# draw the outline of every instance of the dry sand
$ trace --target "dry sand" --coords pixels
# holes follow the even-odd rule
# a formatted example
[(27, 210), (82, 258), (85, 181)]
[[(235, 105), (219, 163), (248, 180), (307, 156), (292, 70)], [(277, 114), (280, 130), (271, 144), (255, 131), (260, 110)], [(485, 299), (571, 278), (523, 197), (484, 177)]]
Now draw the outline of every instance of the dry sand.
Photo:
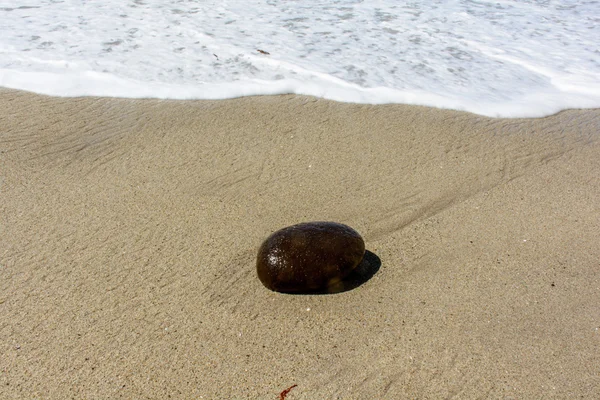
[[(285, 399), (600, 398), (600, 110), (570, 110), (548, 118), (519, 120), (492, 119), (459, 112), (403, 105), (376, 106), (343, 104), (297, 96), (254, 97), (223, 101), (170, 101), (85, 98), (61, 99), (2, 89), (0, 95), (0, 398), (103, 399), (278, 399), (281, 391), (297, 383)], [(334, 295), (290, 296), (267, 291), (257, 279), (254, 266), (257, 247), (269, 233), (292, 223), (330, 219), (355, 227), (381, 263), (378, 273), (358, 288)]]

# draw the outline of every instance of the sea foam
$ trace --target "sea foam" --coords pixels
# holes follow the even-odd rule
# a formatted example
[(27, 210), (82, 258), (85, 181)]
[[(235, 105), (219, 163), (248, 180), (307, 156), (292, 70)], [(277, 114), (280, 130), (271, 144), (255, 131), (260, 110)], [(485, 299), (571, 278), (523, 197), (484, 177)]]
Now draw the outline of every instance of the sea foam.
[(137, 98), (220, 99), (252, 95), (297, 94), (316, 96), (338, 101), (376, 104), (404, 103), (462, 110), (493, 117), (537, 117), (551, 114), (567, 108), (600, 108), (600, 3), (591, 1), (420, 1), (401, 3), (392, 0), (216, 1), (178, 1), (150, 0), (118, 1), (32, 0), (18, 2), (0, 0), (0, 86), (57, 96), (104, 96)]

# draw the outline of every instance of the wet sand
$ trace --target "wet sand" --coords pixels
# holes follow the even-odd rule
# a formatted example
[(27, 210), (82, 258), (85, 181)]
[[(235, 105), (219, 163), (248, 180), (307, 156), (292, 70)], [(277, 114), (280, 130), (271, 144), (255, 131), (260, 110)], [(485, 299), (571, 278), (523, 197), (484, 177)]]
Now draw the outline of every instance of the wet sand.
[[(512, 398), (600, 398), (600, 133), (600, 110), (570, 110), (542, 119), (492, 119), (461, 112), (403, 105), (353, 105), (297, 96), (253, 97), (222, 101), (173, 101), (90, 98), (64, 99), (0, 89), (0, 337), (0, 398), (278, 399), (281, 391), (297, 383), (285, 399)], [(314, 220), (331, 220), (349, 225), (361, 233), (377, 267), (374, 275), (360, 286), (337, 294), (298, 296), (278, 294), (263, 287), (255, 274), (255, 256), (262, 239), (283, 226)]]

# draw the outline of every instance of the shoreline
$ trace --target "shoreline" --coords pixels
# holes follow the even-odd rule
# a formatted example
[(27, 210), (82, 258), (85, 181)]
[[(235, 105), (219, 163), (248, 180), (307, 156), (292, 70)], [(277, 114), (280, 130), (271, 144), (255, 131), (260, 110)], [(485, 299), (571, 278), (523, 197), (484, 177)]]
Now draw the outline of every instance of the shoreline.
[[(597, 398), (600, 394), (593, 371), (600, 369), (600, 322), (596, 315), (600, 297), (600, 208), (600, 109), (563, 111), (553, 116), (533, 119), (495, 119), (462, 112), (407, 105), (358, 105), (293, 95), (250, 97), (216, 101), (142, 100), (98, 98), (56, 98), (0, 88), (0, 334), (7, 339), (1, 345), (0, 398), (124, 397), (129, 398), (274, 398), (296, 383), (288, 399), (437, 397)], [(378, 272), (360, 287), (334, 296), (289, 296), (268, 291), (257, 280), (254, 263), (258, 246), (271, 232), (288, 225), (309, 220), (331, 220), (347, 224), (361, 233), (368, 249), (382, 261)]]
[[(318, 94), (299, 94), (288, 91), (289, 84), (282, 81), (264, 82), (270, 88), (263, 93), (247, 95), (244, 91), (232, 97), (216, 98), (196, 98), (193, 94), (177, 95), (170, 91), (153, 88), (148, 88), (142, 93), (149, 94), (160, 92), (164, 97), (152, 97), (139, 94), (132, 97), (126, 86), (116, 93), (107, 94), (102, 90), (94, 94), (88, 94), (81, 92), (76, 88), (66, 92), (67, 94), (53, 94), (49, 91), (34, 91), (37, 85), (33, 79), (27, 86), (0, 86), (0, 92), (17, 92), (57, 99), (110, 99), (128, 101), (189, 102), (211, 102), (234, 101), (246, 98), (277, 97), (296, 97), (339, 104), (372, 107), (384, 107), (389, 106), (427, 108), (468, 114), (483, 118), (521, 120), (526, 119), (539, 119), (553, 116), (563, 112), (576, 110), (585, 111), (592, 111), (600, 109), (599, 105), (588, 99), (571, 100), (568, 104), (574, 107), (570, 107), (538, 104), (536, 110), (524, 111), (529, 103), (528, 99), (515, 99), (513, 103), (503, 104), (484, 103), (478, 102), (476, 107), (468, 101), (463, 100), (457, 103), (440, 95), (432, 93), (424, 95), (427, 100), (415, 100), (418, 96), (413, 93), (404, 93), (398, 90), (395, 95), (389, 95), (387, 101), (383, 101), (377, 98), (376, 93), (381, 88), (365, 88), (361, 95), (342, 89), (337, 90), (335, 95), (324, 97)], [(67, 77), (63, 76), (61, 82), (68, 86), (73, 77)], [(204, 91), (210, 92), (216, 88), (208, 86)], [(121, 81), (117, 80), (111, 83), (120, 87)], [(233, 82), (229, 85), (233, 88), (238, 86)], [(387, 92), (387, 88), (382, 88), (383, 92)], [(28, 81), (23, 76), (22, 81)]]

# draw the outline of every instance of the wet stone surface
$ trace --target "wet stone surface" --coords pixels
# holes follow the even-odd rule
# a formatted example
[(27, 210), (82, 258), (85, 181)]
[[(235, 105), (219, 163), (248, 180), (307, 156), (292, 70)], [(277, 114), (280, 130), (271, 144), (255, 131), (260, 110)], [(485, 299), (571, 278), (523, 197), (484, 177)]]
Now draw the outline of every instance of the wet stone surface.
[(353, 271), (361, 261), (365, 253), (365, 244), (360, 235), (353, 229), (345, 225), (332, 222), (308, 222), (287, 227), (275, 232), (264, 241), (259, 250), (257, 258), (257, 269), (258, 277), (264, 285), (271, 290), (286, 293), (311, 293), (324, 291), (328, 288), (336, 285)]

